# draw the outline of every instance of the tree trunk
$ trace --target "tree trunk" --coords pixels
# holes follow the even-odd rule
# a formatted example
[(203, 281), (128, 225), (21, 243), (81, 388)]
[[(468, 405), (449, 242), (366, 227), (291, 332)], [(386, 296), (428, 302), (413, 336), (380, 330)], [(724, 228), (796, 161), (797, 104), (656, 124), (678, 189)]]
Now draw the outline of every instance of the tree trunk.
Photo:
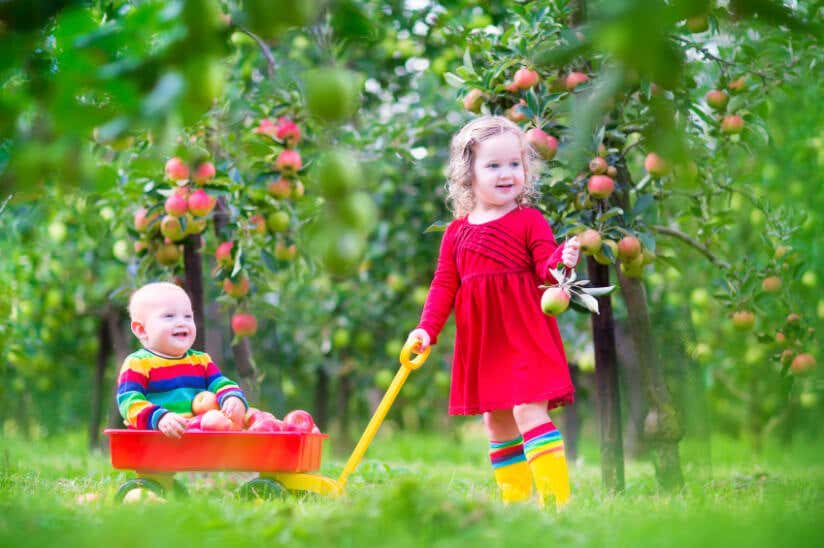
[(646, 404), (644, 400), (637, 355), (626, 322), (620, 322), (615, 325), (616, 348), (618, 360), (619, 372), (622, 382), (620, 387), (624, 390), (626, 407), (629, 413), (624, 439), (625, 450), (631, 457), (637, 457), (643, 453), (642, 437), (644, 418), (646, 414)]
[(322, 365), (316, 368), (316, 377), (314, 410), (315, 414), (314, 419), (321, 431), (326, 431), (328, 422), (329, 380), (329, 376), (325, 368)]
[[(600, 313), (591, 315), (595, 356), (595, 366), (597, 411), (599, 416), (602, 477), (604, 487), (609, 491), (621, 493), (624, 489), (624, 468), (618, 375), (614, 333), (614, 327), (610, 295), (597, 297)], [(609, 286), (609, 269), (604, 265), (600, 265), (591, 257), (587, 257), (589, 278), (593, 287)]]
[(340, 439), (337, 445), (338, 449), (343, 449), (352, 445), (350, 433), (350, 415), (349, 411), (352, 388), (352, 375), (347, 368), (342, 368), (340, 372), (339, 379), (337, 405), (337, 414), (339, 427)]
[[(572, 461), (578, 460), (578, 446), (580, 437), (581, 425), (581, 419), (576, 403), (564, 407), (563, 415), (564, 427), (563, 433), (565, 453), (567, 458)], [(571, 378), (574, 386), (579, 386), (580, 371), (576, 363), (569, 363)]]
[(256, 367), (252, 358), (250, 341), (248, 337), (243, 337), (232, 347), (236, 368), (239, 376), (238, 383), (246, 396), (248, 402), (259, 402), (259, 388)]
[(107, 325), (109, 333), (109, 337), (114, 349), (115, 361), (115, 372), (113, 386), (111, 392), (113, 396), (110, 407), (108, 424), (109, 428), (123, 428), (124, 424), (117, 403), (117, 383), (121, 365), (131, 352), (131, 347), (128, 338), (130, 334), (124, 328), (121, 314), (117, 311), (113, 310), (107, 317)]
[(185, 289), (190, 298), (197, 332), (193, 347), (201, 351), (205, 349), (204, 342), (206, 330), (204, 320), (204, 305), (203, 272), (202, 258), (200, 252), (203, 240), (199, 234), (194, 234), (187, 237), (184, 243), (184, 255)]
[(89, 449), (97, 449), (100, 445), (100, 426), (102, 411), (102, 404), (104, 389), (105, 370), (112, 352), (112, 343), (109, 331), (108, 316), (114, 313), (107, 306), (102, 312), (99, 318), (98, 339), (98, 350), (94, 376), (92, 384), (91, 409), (89, 427)]
[(649, 318), (645, 290), (642, 282), (638, 279), (630, 278), (622, 274), (617, 268), (622, 293), (626, 303), (631, 334), (637, 355), (645, 395), (649, 404), (649, 409), (644, 421), (644, 440), (652, 451), (656, 474), (659, 483), (666, 491), (683, 487), (684, 481), (681, 469), (678, 444), (683, 434), (683, 429), (668, 389), (664, 380), (660, 360), (655, 348), (655, 342)]

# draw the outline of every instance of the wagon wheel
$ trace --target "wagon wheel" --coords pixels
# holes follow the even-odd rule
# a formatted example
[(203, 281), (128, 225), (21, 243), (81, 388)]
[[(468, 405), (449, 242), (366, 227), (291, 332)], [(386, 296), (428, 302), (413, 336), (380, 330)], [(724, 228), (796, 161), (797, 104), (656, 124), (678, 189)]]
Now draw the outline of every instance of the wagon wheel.
[(250, 500), (261, 499), (268, 500), (278, 498), (284, 498), (288, 495), (288, 491), (284, 488), (282, 484), (274, 480), (266, 478), (255, 478), (242, 485), (239, 491), (240, 496)]
[(115, 502), (123, 502), (124, 498), (129, 491), (138, 488), (147, 489), (159, 497), (164, 495), (165, 491), (161, 484), (154, 480), (146, 478), (135, 478), (127, 481), (123, 484), (121, 486), (114, 497)]

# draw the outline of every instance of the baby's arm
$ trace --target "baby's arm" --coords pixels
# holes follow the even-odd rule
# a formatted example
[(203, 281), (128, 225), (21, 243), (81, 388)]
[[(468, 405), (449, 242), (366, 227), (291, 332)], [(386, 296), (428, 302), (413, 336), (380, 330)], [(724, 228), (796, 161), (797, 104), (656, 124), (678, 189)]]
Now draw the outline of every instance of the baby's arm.
[(453, 307), (456, 293), (460, 285), (460, 280), (454, 254), (454, 236), (452, 231), (453, 223), (447, 229), (442, 238), (436, 270), (423, 309), (419, 325), (416, 330), (410, 333), (410, 338), (419, 329), (425, 331), (431, 339), (431, 344), (436, 344), (438, 336), (443, 326), (449, 317)]
[(188, 421), (188, 420), (179, 414), (171, 412), (166, 412), (160, 419), (157, 425), (159, 430), (166, 436), (174, 438), (180, 438), (185, 431)]
[(223, 375), (217, 366), (213, 362), (210, 357), (206, 356), (208, 360), (205, 373), (206, 379), (207, 389), (215, 393), (218, 398), (218, 403), (223, 409), (227, 399), (231, 397), (235, 397), (241, 401), (245, 409), (248, 409), (248, 403), (242, 390), (236, 383)]
[(135, 366), (132, 358), (127, 358), (122, 367), (118, 378), (117, 401), (119, 410), (127, 426), (138, 429), (157, 429), (159, 422), (164, 415), (168, 413), (167, 409), (154, 404), (147, 399), (146, 392), (148, 384), (148, 376), (141, 370)]

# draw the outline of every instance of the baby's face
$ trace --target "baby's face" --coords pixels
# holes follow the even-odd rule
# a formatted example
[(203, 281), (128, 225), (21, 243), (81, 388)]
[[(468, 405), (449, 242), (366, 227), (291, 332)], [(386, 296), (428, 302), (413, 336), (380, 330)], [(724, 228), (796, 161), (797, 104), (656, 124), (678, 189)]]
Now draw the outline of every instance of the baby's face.
[(191, 348), (196, 336), (196, 329), (191, 304), (187, 296), (177, 292), (163, 292), (146, 305), (143, 315), (144, 332), (140, 338), (142, 343), (147, 349), (165, 356), (174, 357), (181, 356)]

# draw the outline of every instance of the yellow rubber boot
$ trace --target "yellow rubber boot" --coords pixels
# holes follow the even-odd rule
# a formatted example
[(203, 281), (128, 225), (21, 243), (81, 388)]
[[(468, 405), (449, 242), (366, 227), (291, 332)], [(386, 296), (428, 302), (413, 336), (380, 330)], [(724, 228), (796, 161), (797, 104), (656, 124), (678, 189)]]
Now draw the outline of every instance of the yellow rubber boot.
[(567, 504), (570, 498), (570, 489), (568, 468), (564, 452), (563, 440), (560, 433), (554, 426), (551, 421), (535, 428), (524, 434), (524, 449), (535, 484), (538, 495), (538, 501), (541, 508), (545, 505), (547, 500), (551, 499), (555, 501), (556, 508), (561, 509)]
[(499, 487), (504, 503), (520, 502), (530, 499), (532, 492), (532, 474), (523, 451), (522, 437), (505, 442), (490, 442), (490, 458), (493, 468), (495, 480)]

